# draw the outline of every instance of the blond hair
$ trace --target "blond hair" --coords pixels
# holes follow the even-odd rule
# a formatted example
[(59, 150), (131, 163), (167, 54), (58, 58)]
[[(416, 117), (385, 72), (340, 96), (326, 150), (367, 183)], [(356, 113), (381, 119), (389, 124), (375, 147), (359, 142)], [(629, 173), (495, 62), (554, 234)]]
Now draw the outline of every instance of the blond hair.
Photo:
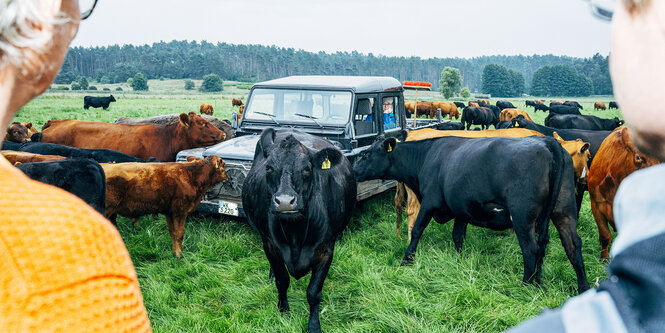
[(50, 45), (54, 26), (69, 21), (59, 10), (62, 0), (0, 0), (0, 69), (10, 65), (22, 69), (39, 64), (37, 54)]

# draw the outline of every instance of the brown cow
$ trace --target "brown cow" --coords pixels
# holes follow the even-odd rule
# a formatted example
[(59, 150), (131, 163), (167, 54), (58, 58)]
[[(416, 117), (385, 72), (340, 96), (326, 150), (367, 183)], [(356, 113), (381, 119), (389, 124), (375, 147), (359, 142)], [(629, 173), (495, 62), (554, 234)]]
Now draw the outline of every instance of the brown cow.
[(474, 102), (468, 102), (468, 106), (473, 107), (479, 107), (479, 104)]
[(554, 100), (551, 102), (563, 104), (566, 102), (562, 100)]
[(626, 127), (621, 126), (617, 128), (603, 141), (592, 162), (588, 180), (588, 186), (590, 197), (591, 209), (599, 231), (599, 237), (601, 248), (601, 259), (609, 259), (609, 247), (612, 237), (607, 223), (616, 231), (613, 215), (613, 199), (622, 180), (633, 172), (659, 163), (656, 159), (648, 157), (639, 151), (633, 144)]
[(407, 111), (412, 114), (414, 114), (415, 110), (415, 103), (413, 102), (409, 102), (405, 101), (404, 103), (406, 111)]
[(243, 101), (242, 100), (233, 98), (232, 101), (232, 107), (236, 106), (240, 106), (243, 105)]
[[(476, 138), (501, 136), (510, 137), (544, 136), (541, 133), (523, 128), (515, 128), (494, 130), (472, 131), (441, 131), (427, 128), (410, 132), (407, 135), (406, 141), (414, 141), (437, 137), (452, 136)], [(402, 183), (398, 183), (395, 197), (396, 221), (396, 232), (400, 240), (401, 213), (405, 197), (407, 202), (406, 207), (408, 226), (408, 232), (409, 242), (411, 239), (411, 232), (420, 208), (420, 203), (413, 192)], [(563, 141), (562, 145), (569, 153), (573, 159), (575, 168), (576, 182), (583, 181), (586, 177), (586, 164), (590, 156), (588, 143), (575, 141)]]
[(201, 104), (200, 107), (200, 114), (213, 115), (214, 111), (212, 105), (208, 104)]
[[(175, 113), (173, 114), (160, 115), (144, 118), (133, 118), (121, 117), (115, 120), (114, 124), (158, 124), (165, 125), (172, 122), (178, 122), (181, 114)], [(221, 120), (213, 116), (205, 115), (200, 115), (203, 119), (209, 122), (214, 126), (221, 130), (225, 133), (225, 141), (235, 137), (234, 130), (230, 124), (230, 120)]]
[(553, 137), (557, 139), (562, 146), (570, 155), (573, 161), (573, 165), (575, 170), (575, 177), (576, 183), (587, 183), (588, 171), (587, 166), (591, 155), (589, 150), (590, 144), (581, 140), (579, 138), (573, 141), (565, 141), (559, 136), (557, 132), (553, 132)]
[(489, 100), (483, 99), (477, 99), (477, 101), (487, 104), (491, 104)]
[(32, 127), (32, 123), (28, 122), (21, 123), (19, 122), (12, 122), (7, 130), (4, 140), (20, 143), (26, 142), (30, 141), (32, 134), (37, 133), (36, 128)]
[(533, 121), (530, 117), (526, 111), (520, 109), (506, 108), (501, 111), (499, 116), (499, 120), (502, 121), (511, 121), (511, 120), (519, 115), (523, 115), (525, 119), (526, 119), (533, 122)]
[(600, 102), (595, 102), (594, 105), (594, 111), (597, 110), (606, 110), (606, 105), (604, 103)]
[(237, 121), (239, 122), (242, 117), (242, 116), (244, 109), (245, 105), (240, 105), (239, 108), (239, 112), (237, 116)]
[(448, 102), (432, 102), (432, 106), (433, 105), (435, 110), (437, 109), (441, 109), (442, 118), (443, 117), (447, 114), (449, 116), (449, 120), (453, 118), (453, 115), (457, 120), (459, 117), (459, 111), (457, 107), (454, 103)]
[(132, 218), (137, 218), (143, 215), (160, 213), (165, 215), (169, 232), (172, 239), (172, 252), (178, 258), (182, 257), (182, 244), (185, 221), (190, 212), (196, 209), (205, 193), (214, 185), (228, 179), (224, 168), (225, 164), (223, 160), (213, 155), (195, 161), (184, 163), (134, 163), (102, 164), (106, 177), (106, 198), (105, 213), (107, 217), (113, 220), (116, 214)]
[(181, 150), (207, 146), (223, 141), (225, 137), (224, 133), (195, 113), (191, 112), (187, 114), (180, 114), (179, 121), (164, 125), (148, 124), (138, 125), (112, 124), (100, 122), (73, 120), (50, 120), (43, 126), (41, 142), (61, 144), (79, 148), (103, 148), (115, 150), (126, 154), (144, 159), (154, 157), (162, 161), (175, 161), (176, 155)]
[(544, 102), (540, 100), (535, 100), (533, 101), (537, 104), (541, 104), (544, 105)]
[(13, 165), (17, 163), (30, 163), (35, 162), (56, 161), (65, 159), (67, 157), (56, 155), (44, 155), (25, 152), (8, 150), (1, 150), (0, 154), (6, 159)]

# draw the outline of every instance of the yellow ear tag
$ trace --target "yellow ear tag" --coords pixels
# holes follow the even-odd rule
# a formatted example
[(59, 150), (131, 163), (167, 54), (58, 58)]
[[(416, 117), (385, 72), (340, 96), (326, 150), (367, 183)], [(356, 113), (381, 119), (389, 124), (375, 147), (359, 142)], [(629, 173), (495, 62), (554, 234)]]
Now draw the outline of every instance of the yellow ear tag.
[(326, 157), (326, 158), (322, 163), (321, 169), (330, 169), (331, 165), (331, 164), (330, 160)]
[(519, 123), (516, 122), (514, 127), (519, 127)]
[(387, 152), (392, 152), (392, 150), (393, 150), (391, 145), (389, 144)]

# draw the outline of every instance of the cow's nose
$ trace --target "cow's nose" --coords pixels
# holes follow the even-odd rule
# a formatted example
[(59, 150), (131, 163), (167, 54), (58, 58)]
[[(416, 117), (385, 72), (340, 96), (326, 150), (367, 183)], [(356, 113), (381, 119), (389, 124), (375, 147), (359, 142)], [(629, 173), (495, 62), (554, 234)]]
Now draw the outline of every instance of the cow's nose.
[(276, 210), (279, 212), (291, 212), (295, 210), (295, 206), (294, 204), (296, 200), (296, 197), (291, 195), (282, 194), (274, 197), (275, 204), (276, 206)]

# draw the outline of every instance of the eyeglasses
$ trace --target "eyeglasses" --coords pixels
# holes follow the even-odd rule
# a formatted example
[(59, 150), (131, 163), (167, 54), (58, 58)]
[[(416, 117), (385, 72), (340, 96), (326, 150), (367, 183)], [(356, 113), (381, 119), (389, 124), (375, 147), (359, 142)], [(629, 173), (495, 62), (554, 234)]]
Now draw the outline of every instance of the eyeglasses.
[(610, 21), (612, 18), (617, 1), (615, 0), (582, 0), (588, 3), (593, 15), (598, 18), (603, 20)]
[(391, 103), (383, 103), (383, 106), (390, 106), (393, 104)]
[(96, 6), (98, 0), (79, 0), (79, 8), (84, 9), (88, 9), (86, 10), (81, 12), (81, 20), (84, 20), (88, 18), (92, 13)]

